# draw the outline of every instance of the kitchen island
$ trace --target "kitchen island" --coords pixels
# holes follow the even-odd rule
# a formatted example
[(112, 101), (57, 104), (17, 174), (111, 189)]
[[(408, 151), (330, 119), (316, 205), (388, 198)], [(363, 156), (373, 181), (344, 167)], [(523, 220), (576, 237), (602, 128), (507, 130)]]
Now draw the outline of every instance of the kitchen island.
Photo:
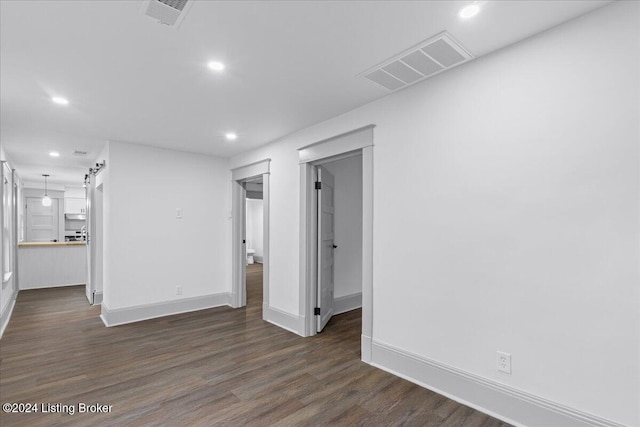
[(18, 270), (19, 286), (20, 290), (85, 284), (87, 279), (87, 250), (85, 242), (20, 242), (19, 247), (18, 260)]

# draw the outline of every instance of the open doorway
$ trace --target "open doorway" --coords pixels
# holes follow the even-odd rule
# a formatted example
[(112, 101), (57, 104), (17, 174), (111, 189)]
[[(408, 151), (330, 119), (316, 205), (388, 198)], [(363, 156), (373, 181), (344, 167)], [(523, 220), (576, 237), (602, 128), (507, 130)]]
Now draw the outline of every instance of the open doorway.
[(246, 198), (245, 207), (245, 235), (246, 259), (245, 284), (246, 304), (248, 308), (261, 310), (263, 302), (263, 270), (264, 256), (264, 213), (263, 190), (263, 178), (260, 176), (252, 180), (244, 181)]
[(363, 225), (362, 208), (362, 152), (356, 151), (346, 156), (341, 156), (336, 159), (330, 158), (314, 162), (316, 180), (314, 184), (317, 199), (315, 220), (317, 229), (316, 284), (316, 316), (317, 332), (321, 332), (328, 324), (332, 316), (362, 308), (362, 229)]
[[(304, 318), (306, 336), (315, 335), (328, 320), (323, 314), (323, 305), (330, 304), (326, 309), (332, 315), (340, 311), (348, 311), (361, 304), (361, 359), (366, 362), (371, 362), (371, 338), (373, 319), (373, 136), (374, 124), (320, 141), (299, 149), (300, 171), (301, 209), (300, 224), (301, 230), (300, 257), (301, 303), (301, 313)], [(337, 187), (334, 172), (343, 168), (333, 169), (328, 165), (346, 159), (359, 164), (355, 171), (352, 166), (344, 169), (360, 175), (361, 181), (347, 180), (360, 186), (358, 194), (353, 196), (361, 201), (361, 210), (358, 221), (339, 232), (335, 231), (336, 206), (333, 206), (334, 218), (324, 220), (334, 222), (333, 239), (323, 233), (322, 215), (326, 211), (331, 211), (330, 206), (322, 207), (323, 176), (333, 175), (333, 193)], [(351, 283), (358, 283), (355, 289), (347, 285), (341, 295), (334, 290), (333, 298), (322, 298), (324, 287), (322, 272), (335, 275), (337, 266), (340, 252), (346, 256), (345, 244), (359, 246), (354, 255), (360, 259), (360, 274), (353, 274), (354, 267), (358, 269), (358, 261), (341, 258), (351, 272)], [(343, 236), (357, 229), (361, 231), (360, 235)], [(333, 273), (325, 268), (333, 263)], [(335, 249), (331, 255), (329, 247)]]
[(232, 170), (232, 287), (231, 306), (237, 308), (247, 306), (249, 301), (252, 305), (251, 309), (257, 309), (262, 311), (262, 318), (266, 320), (268, 308), (269, 294), (269, 167), (270, 159), (265, 160)]

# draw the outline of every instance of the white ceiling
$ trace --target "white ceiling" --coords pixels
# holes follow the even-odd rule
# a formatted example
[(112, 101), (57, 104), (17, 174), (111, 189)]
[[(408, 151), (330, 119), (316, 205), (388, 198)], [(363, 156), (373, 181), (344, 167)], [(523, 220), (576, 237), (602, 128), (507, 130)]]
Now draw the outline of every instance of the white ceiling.
[[(355, 75), (445, 29), (476, 58), (607, 4), (609, 0), (527, 1), (483, 1), (482, 13), (464, 22), (456, 14), (469, 1), (196, 1), (178, 29), (161, 25), (141, 13), (143, 0), (0, 1), (0, 141), (24, 180), (38, 181), (41, 173), (51, 173), (51, 183), (79, 183), (106, 140), (127, 141), (193, 152), (229, 156), (263, 144), (386, 95), (386, 91)], [(222, 74), (213, 74), (205, 64), (216, 58), (228, 66)], [(53, 94), (68, 97), (70, 105), (62, 108), (49, 100)], [(226, 142), (223, 134), (231, 129), (239, 135), (235, 143)], [(86, 159), (70, 155), (75, 149), (90, 151)], [(58, 159), (47, 156), (50, 150), (61, 151)]]

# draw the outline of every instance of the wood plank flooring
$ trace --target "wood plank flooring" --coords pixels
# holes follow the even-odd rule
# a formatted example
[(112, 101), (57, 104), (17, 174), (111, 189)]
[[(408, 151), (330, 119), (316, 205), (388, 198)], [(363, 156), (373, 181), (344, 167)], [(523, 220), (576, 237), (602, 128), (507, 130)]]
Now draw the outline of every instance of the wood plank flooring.
[[(10, 322), (0, 343), (0, 402), (43, 403), (73, 405), (76, 411), (73, 415), (64, 413), (0, 414), (0, 426), (292, 426), (341, 425), (394, 426), (398, 425), (504, 427), (504, 423), (397, 377), (360, 362), (361, 311), (357, 310), (334, 317), (323, 333), (311, 338), (302, 338), (261, 320), (262, 289), (260, 264), (247, 266), (248, 306), (242, 309), (217, 308), (109, 328), (104, 327), (98, 316), (101, 308), (88, 306), (82, 287), (21, 291)], [(112, 405), (111, 413), (95, 414), (77, 413), (79, 403)]]

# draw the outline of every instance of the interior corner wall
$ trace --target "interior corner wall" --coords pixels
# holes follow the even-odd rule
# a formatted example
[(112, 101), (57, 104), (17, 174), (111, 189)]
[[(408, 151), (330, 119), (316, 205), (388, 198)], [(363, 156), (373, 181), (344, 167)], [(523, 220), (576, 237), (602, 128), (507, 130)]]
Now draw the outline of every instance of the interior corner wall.
[[(619, 1), (352, 111), (231, 159), (231, 168), (265, 158), (271, 158), (270, 253), (270, 304), (295, 315), (302, 313), (298, 269), (300, 168), (296, 149), (374, 123), (374, 201), (373, 340), (421, 360), (430, 360), (557, 404), (629, 426), (639, 425), (640, 243), (639, 62), (639, 2)], [(496, 349), (512, 354), (512, 375), (496, 371)], [(419, 191), (407, 184), (420, 183)]]
[[(230, 292), (230, 256), (228, 248), (230, 240), (230, 173), (225, 159), (134, 144), (110, 141), (108, 145), (107, 178), (104, 188), (105, 226), (104, 302), (111, 311), (201, 298)], [(177, 286), (182, 287), (182, 294), (177, 296)], [(181, 210), (182, 218), (177, 218), (177, 209)]]
[(334, 177), (334, 242), (337, 247), (334, 251), (334, 299), (362, 293), (362, 235), (363, 231), (362, 218), (363, 211), (362, 202), (363, 191), (362, 182), (362, 156), (358, 155), (322, 164)]

